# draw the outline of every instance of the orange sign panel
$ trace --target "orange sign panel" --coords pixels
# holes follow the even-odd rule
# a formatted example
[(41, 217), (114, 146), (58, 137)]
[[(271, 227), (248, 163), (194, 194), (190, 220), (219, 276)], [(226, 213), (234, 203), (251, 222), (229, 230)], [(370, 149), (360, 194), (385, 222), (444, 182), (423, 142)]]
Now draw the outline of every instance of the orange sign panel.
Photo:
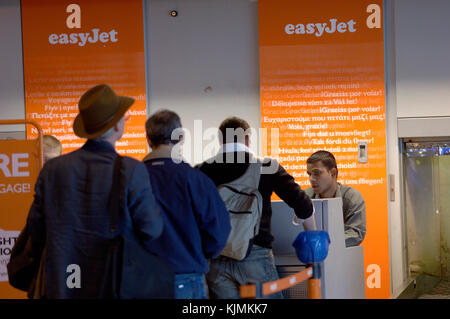
[[(102, 83), (109, 84), (118, 94), (133, 97), (136, 101), (129, 113), (132, 117), (126, 122), (127, 127), (123, 139), (116, 144), (118, 152), (141, 159), (147, 152), (145, 133), (146, 107), (145, 61), (142, 0), (123, 1), (117, 0), (78, 0), (75, 4), (68, 1), (50, 0), (35, 1), (31, 0), (22, 0), (22, 20), (25, 88), (26, 102), (26, 117), (37, 122), (42, 126), (44, 133), (56, 136), (63, 143), (63, 152), (69, 152), (82, 146), (85, 141), (74, 135), (72, 129), (73, 121), (78, 112), (78, 101), (82, 94), (89, 88)], [(27, 130), (28, 136), (37, 136), (37, 132), (33, 127)]]
[[(364, 0), (339, 2), (331, 0), (324, 0), (319, 3), (293, 0), (281, 0), (277, 1), (259, 0), (261, 122), (264, 129), (279, 128), (278, 152), (270, 155), (279, 157), (280, 162), (304, 189), (310, 186), (306, 170), (306, 159), (314, 152), (321, 149), (331, 151), (337, 159), (340, 183), (354, 187), (362, 193), (366, 203), (367, 234), (363, 243), (364, 251), (367, 298), (390, 298), (386, 163), (384, 49), (381, 0)], [(360, 142), (367, 143), (367, 162), (358, 161), (358, 146)]]
[(7, 141), (0, 141), (0, 233), (0, 299), (9, 298), (26, 298), (25, 293), (14, 288), (9, 285), (6, 266), (9, 261), (11, 250), (20, 232), (25, 227), (27, 215), (33, 199), (34, 191), (34, 187), (40, 168), (40, 161), (37, 143), (38, 140), (5, 140)]

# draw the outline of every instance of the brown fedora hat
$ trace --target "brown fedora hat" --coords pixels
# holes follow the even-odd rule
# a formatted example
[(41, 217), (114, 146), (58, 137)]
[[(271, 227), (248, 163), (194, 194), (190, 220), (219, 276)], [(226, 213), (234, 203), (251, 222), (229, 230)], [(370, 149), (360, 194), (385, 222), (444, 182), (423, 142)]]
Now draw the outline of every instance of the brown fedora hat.
[(85, 92), (78, 102), (79, 109), (79, 113), (75, 119), (73, 125), (73, 130), (76, 135), (82, 138), (92, 139), (99, 136), (106, 132), (116, 124), (120, 120), (135, 101), (133, 98), (122, 96), (118, 96), (107, 84), (102, 84), (94, 87)]

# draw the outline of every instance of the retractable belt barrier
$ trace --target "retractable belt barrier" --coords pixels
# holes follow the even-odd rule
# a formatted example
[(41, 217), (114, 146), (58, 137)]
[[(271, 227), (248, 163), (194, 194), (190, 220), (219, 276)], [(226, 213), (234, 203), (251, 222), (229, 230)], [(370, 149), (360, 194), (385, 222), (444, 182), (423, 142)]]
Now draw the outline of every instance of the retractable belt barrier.
[[(309, 267), (304, 270), (295, 274), (278, 280), (265, 283), (261, 284), (260, 283), (245, 285), (240, 286), (240, 294), (241, 298), (259, 298), (287, 289), (313, 277), (313, 268)], [(308, 296), (313, 299), (317, 299), (310, 296)], [(319, 291), (320, 289), (320, 283), (319, 285)]]
[(25, 227), (27, 215), (33, 200), (34, 190), (34, 186), (40, 171), (43, 165), (43, 132), (41, 126), (34, 121), (20, 119), (22, 120), (0, 120), (0, 125), (15, 125), (19, 124), (32, 125), (37, 129), (39, 135), (37, 139), (14, 140), (15, 139), (0, 140), (0, 253), (0, 299), (22, 299), (27, 298), (26, 293), (16, 289), (9, 285), (7, 271), (7, 263), (9, 262), (11, 251), (20, 232)]
[(321, 277), (320, 263), (327, 257), (330, 241), (329, 234), (325, 231), (320, 230), (318, 231), (304, 231), (299, 234), (293, 244), (296, 250), (297, 256), (301, 262), (307, 264), (307, 268), (304, 270), (278, 280), (264, 283), (257, 283), (240, 286), (240, 294), (241, 298), (260, 298), (292, 287), (308, 279), (308, 299), (322, 299), (320, 276)]

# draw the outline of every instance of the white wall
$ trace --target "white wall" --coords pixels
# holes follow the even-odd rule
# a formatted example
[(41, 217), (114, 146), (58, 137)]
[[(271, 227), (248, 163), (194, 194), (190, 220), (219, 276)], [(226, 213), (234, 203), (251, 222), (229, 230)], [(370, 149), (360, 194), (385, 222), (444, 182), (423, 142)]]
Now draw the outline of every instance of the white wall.
[(450, 116), (450, 43), (448, 33), (450, 29), (450, 21), (448, 17), (450, 12), (450, 0), (394, 0), (395, 9), (396, 59), (396, 70), (397, 110), (399, 118), (408, 117)]
[[(393, 186), (391, 183), (391, 179), (387, 178), (388, 184), (389, 243), (390, 251), (390, 264), (391, 294), (393, 298), (400, 294), (407, 284), (406, 259), (406, 249), (403, 238), (405, 229), (403, 220), (401, 188), (402, 182), (400, 155), (398, 139), (397, 129), (396, 76), (396, 61), (397, 35), (395, 32), (395, 25), (394, 6), (392, 1), (385, 1), (384, 7), (385, 37), (385, 67), (386, 89), (386, 132), (387, 154), (387, 174), (394, 177)], [(391, 187), (395, 188), (393, 197), (389, 191)]]
[[(148, 23), (146, 39), (149, 43), (148, 57), (150, 78), (148, 100), (150, 113), (162, 108), (171, 109), (180, 115), (184, 127), (190, 130), (192, 139), (194, 136), (194, 120), (202, 120), (203, 130), (212, 126), (217, 128), (222, 120), (229, 116), (238, 116), (247, 120), (252, 127), (260, 128), (260, 118), (257, 2), (246, 0), (191, 0), (187, 1), (165, 0), (152, 0), (146, 2), (146, 11)], [(202, 162), (201, 152), (195, 152), (192, 145), (191, 150), (192, 157), (186, 159), (192, 163)], [(170, 10), (178, 10), (178, 16), (174, 18), (168, 15)], [(203, 142), (203, 147), (212, 143), (209, 139)], [(201, 146), (197, 144), (197, 150)]]
[[(2, 0), (0, 3), (0, 41), (1, 45), (0, 54), (0, 119), (4, 120), (9, 119), (25, 119), (25, 114), (24, 89), (23, 80), (22, 45), (20, 10), (20, 0)], [(23, 131), (25, 126), (10, 126), (0, 125), (0, 132), (11, 131)]]

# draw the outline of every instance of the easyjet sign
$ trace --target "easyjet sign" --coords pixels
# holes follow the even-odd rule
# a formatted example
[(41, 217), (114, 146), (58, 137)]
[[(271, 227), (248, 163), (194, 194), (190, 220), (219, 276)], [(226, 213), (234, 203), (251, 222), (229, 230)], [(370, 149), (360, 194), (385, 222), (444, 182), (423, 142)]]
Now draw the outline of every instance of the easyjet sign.
[[(9, 156), (8, 154), (4, 154), (0, 153), (0, 173), (5, 177), (11, 178), (12, 177), (30, 177), (28, 158), (29, 160), (29, 153), (14, 153)], [(31, 189), (30, 183), (0, 183), (0, 194), (11, 193), (29, 193)]]
[(55, 44), (76, 44), (80, 46), (84, 46), (88, 43), (96, 43), (100, 40), (101, 43), (113, 42), (117, 42), (118, 40), (117, 36), (118, 32), (114, 30), (114, 29), (108, 32), (100, 32), (100, 29), (96, 28), (91, 30), (91, 32), (81, 33), (74, 33), (66, 34), (68, 33), (54, 34), (49, 35), (49, 43), (54, 45)]
[(12, 153), (10, 158), (8, 154), (0, 154), (0, 170), (5, 177), (27, 177), (30, 175), (28, 170), (24, 170), (29, 167), (28, 161), (29, 155), (28, 153)]
[[(62, 33), (58, 34), (54, 33), (50, 34), (48, 38), (49, 43), (53, 45), (60, 44), (71, 44), (78, 45), (82, 47), (89, 43), (96, 43), (100, 41), (101, 43), (114, 42), (118, 42), (118, 32), (113, 29), (107, 32), (100, 32), (100, 28), (94, 28), (89, 32), (67, 33)], [(66, 25), (69, 29), (76, 28), (78, 29), (81, 28), (81, 7), (77, 4), (71, 4), (66, 7), (66, 12), (71, 14), (69, 14), (66, 20)]]
[[(145, 137), (146, 105), (145, 60), (145, 51), (143, 19), (143, 0), (121, 0), (77, 0), (73, 2), (54, 0), (21, 0), (24, 66), (25, 106), (26, 118), (35, 121), (41, 125), (44, 134), (54, 135), (63, 145), (63, 152), (66, 153), (82, 147), (85, 141), (73, 134), (73, 121), (78, 113), (78, 102), (83, 93), (90, 88), (102, 83), (108, 84), (120, 95), (133, 97), (135, 101), (130, 112), (131, 117), (127, 124), (128, 129), (133, 132), (134, 136), (124, 136), (121, 144), (116, 145), (119, 153), (141, 159), (147, 152), (147, 143)], [(33, 138), (37, 136), (37, 131), (30, 126), (27, 130), (27, 136)]]

